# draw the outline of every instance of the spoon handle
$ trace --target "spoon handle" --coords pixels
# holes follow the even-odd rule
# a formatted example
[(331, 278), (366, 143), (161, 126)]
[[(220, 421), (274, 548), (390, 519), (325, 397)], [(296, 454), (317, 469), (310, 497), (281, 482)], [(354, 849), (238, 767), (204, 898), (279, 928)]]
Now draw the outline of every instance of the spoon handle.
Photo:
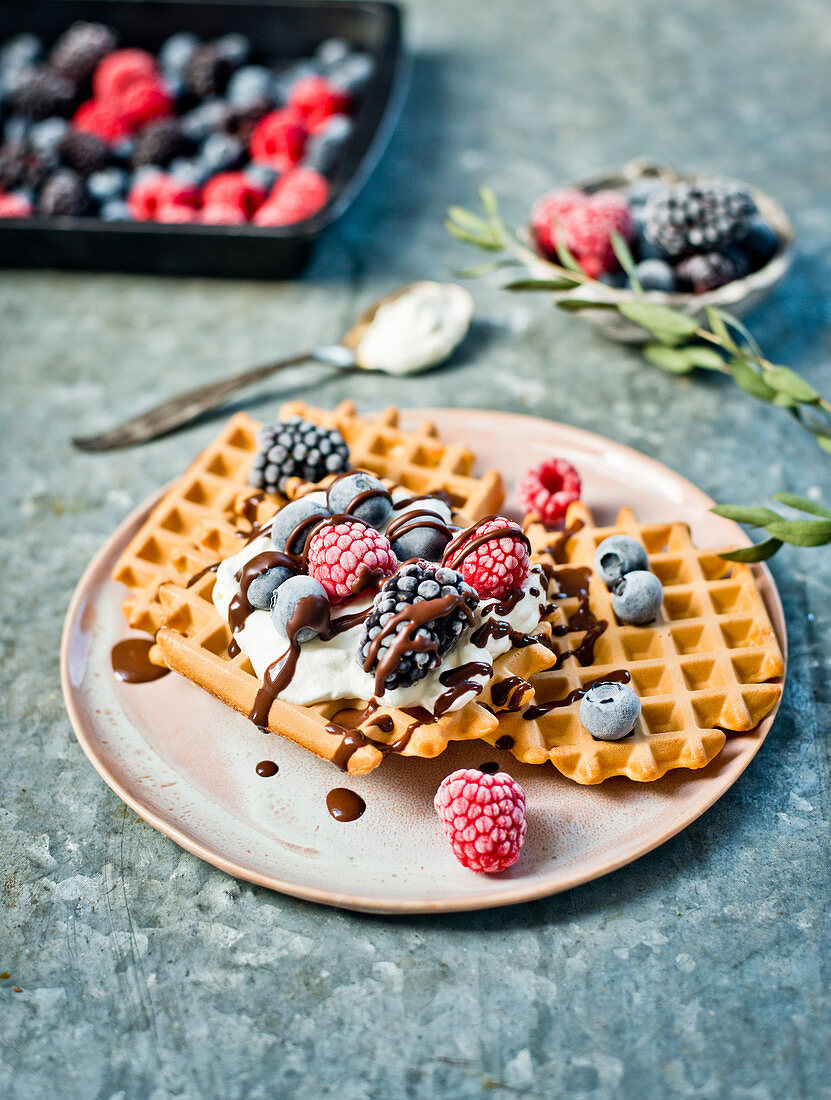
[(206, 412), (221, 404), (236, 391), (268, 377), (284, 369), (312, 360), (347, 369), (355, 365), (353, 353), (339, 344), (318, 348), (238, 373), (225, 379), (189, 390), (103, 433), (93, 436), (72, 438), (73, 445), (81, 451), (107, 451), (127, 447), (157, 438), (193, 421)]

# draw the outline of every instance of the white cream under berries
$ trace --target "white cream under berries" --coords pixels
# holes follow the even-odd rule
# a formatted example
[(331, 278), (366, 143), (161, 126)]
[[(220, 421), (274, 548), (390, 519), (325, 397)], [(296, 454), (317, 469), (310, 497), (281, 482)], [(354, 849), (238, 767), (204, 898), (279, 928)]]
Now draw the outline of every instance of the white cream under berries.
[[(280, 699), (302, 705), (341, 699), (369, 702), (373, 697), (388, 707), (420, 706), (435, 714), (457, 710), (478, 696), (492, 678), (494, 660), (513, 646), (512, 635), (533, 633), (540, 624), (546, 584), (539, 567), (534, 567), (504, 604), (493, 598), (482, 599), (472, 612), (471, 622), (437, 667), (412, 684), (376, 692), (376, 677), (363, 669), (356, 659), (363, 630), (363, 614), (370, 610), (374, 593), (358, 597), (341, 607), (332, 608), (332, 624), (336, 627), (328, 641), (318, 638), (301, 644), (291, 679), (279, 692)], [(290, 646), (286, 635), (278, 629), (269, 611), (254, 609), (234, 633), (234, 642), (250, 661), (258, 677), (264, 678), (269, 667), (283, 658)], [(267, 530), (218, 567), (212, 601), (225, 619), (232, 601), (241, 592), (237, 575), (250, 560), (274, 548)], [(408, 500), (409, 493), (398, 489), (392, 497), (397, 506), (394, 517), (424, 509), (425, 500)], [(452, 670), (468, 665), (472, 667), (463, 680), (469, 691), (448, 691), (447, 681), (452, 678)], [(450, 507), (440, 498), (429, 498), (429, 508), (446, 523), (451, 521)], [(355, 623), (337, 633), (337, 623), (349, 617)], [(320, 491), (305, 498), (326, 503), (326, 494)], [(508, 624), (505, 630), (487, 629), (486, 624), (496, 622)], [(389, 526), (389, 520), (379, 526), (382, 532)]]

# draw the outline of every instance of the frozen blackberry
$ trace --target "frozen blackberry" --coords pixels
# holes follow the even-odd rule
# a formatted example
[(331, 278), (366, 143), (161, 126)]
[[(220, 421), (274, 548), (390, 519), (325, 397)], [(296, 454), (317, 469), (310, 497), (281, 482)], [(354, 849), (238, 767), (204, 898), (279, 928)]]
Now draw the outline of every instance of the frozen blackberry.
[(298, 415), (284, 421), (262, 428), (258, 434), (259, 451), (255, 458), (249, 478), (250, 485), (270, 493), (283, 493), (288, 478), (296, 476), (308, 481), (318, 481), (330, 474), (343, 472), (349, 466), (349, 454), (347, 446), (338, 429), (327, 429), (305, 420)]
[(676, 259), (692, 254), (720, 251), (744, 236), (756, 211), (756, 205), (749, 193), (727, 182), (713, 181), (700, 184), (680, 184), (657, 193), (647, 203), (643, 218), (645, 239), (660, 246), (668, 257)]
[(42, 214), (62, 216), (79, 215), (87, 213), (89, 208), (89, 197), (83, 180), (79, 174), (71, 169), (65, 168), (57, 171), (44, 184), (38, 202), (38, 212)]
[(60, 158), (66, 166), (73, 169), (85, 177), (106, 167), (110, 159), (109, 149), (106, 144), (94, 135), (80, 131), (71, 129), (66, 132), (61, 141), (59, 147)]
[[(457, 571), (424, 560), (406, 564), (383, 584), (365, 621), (356, 659), (367, 672), (376, 672), (380, 663), (386, 671), (388, 661), (394, 662), (384, 678), (383, 691), (410, 686), (422, 679), (435, 667), (457, 642), (462, 632), (469, 623), (469, 614), (478, 606), (478, 596)], [(434, 601), (448, 596), (456, 597), (442, 615), (440, 606), (434, 618), (422, 623), (415, 612), (411, 618), (406, 612), (428, 601)], [(389, 623), (396, 616), (400, 616), (399, 623), (390, 630)]]
[(178, 121), (174, 119), (165, 119), (147, 127), (138, 138), (133, 155), (133, 164), (136, 168), (146, 165), (166, 166), (179, 157), (186, 155), (189, 151), (190, 145)]
[(65, 117), (71, 115), (76, 99), (75, 84), (48, 68), (30, 68), (21, 73), (16, 82), (10, 97), (13, 108), (22, 115), (36, 121), (42, 120), (53, 115)]
[(115, 49), (116, 37), (111, 29), (101, 24), (85, 22), (76, 22), (57, 41), (50, 54), (50, 62), (53, 69), (62, 76), (76, 83), (80, 83), (89, 79), (100, 60)]
[(198, 46), (184, 67), (183, 79), (186, 89), (198, 98), (203, 99), (221, 94), (224, 90), (232, 73), (233, 67), (227, 57), (213, 44)]
[(23, 141), (7, 141), (0, 148), (0, 191), (8, 192), (21, 189), (38, 190), (53, 165), (24, 139)]
[(713, 252), (689, 256), (682, 260), (675, 269), (679, 287), (683, 290), (701, 293), (712, 290), (743, 277), (749, 273), (749, 263), (746, 256), (737, 249), (729, 249), (723, 252)]

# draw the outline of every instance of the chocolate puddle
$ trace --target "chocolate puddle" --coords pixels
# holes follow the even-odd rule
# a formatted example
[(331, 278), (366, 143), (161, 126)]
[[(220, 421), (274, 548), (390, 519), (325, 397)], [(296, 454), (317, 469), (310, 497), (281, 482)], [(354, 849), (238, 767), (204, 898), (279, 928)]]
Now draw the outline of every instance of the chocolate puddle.
[(335, 788), (328, 793), (326, 800), (327, 809), (332, 817), (338, 822), (351, 822), (361, 817), (367, 807), (364, 801), (357, 793), (345, 788)]
[(123, 682), (133, 684), (151, 682), (167, 675), (169, 669), (151, 662), (149, 656), (150, 650), (156, 642), (154, 638), (129, 638), (116, 643), (111, 649), (111, 662), (114, 675)]

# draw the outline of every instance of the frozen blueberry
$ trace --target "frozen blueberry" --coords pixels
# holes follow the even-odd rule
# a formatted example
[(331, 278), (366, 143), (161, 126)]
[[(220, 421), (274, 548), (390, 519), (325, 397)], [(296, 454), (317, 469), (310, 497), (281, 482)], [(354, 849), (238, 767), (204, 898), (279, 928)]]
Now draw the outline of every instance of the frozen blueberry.
[(338, 38), (330, 38), (321, 43), (315, 52), (315, 58), (325, 70), (329, 67), (342, 61), (347, 57), (350, 52), (350, 46), (344, 39)]
[(130, 210), (126, 203), (119, 199), (115, 199), (106, 203), (101, 207), (100, 216), (104, 221), (132, 221), (132, 216)]
[(202, 147), (199, 158), (203, 164), (211, 168), (212, 172), (219, 172), (229, 170), (237, 167), (243, 158), (245, 150), (241, 141), (229, 134), (221, 133), (213, 133), (205, 141)]
[[(334, 514), (347, 512), (377, 528), (383, 524), (392, 512), (392, 501), (390, 495), (378, 478), (362, 471), (357, 471), (338, 478), (329, 488), (327, 503), (330, 511)], [(365, 494), (372, 494), (361, 500), (357, 499)]]
[(359, 52), (353, 52), (336, 65), (330, 68), (327, 75), (333, 85), (352, 95), (356, 95), (361, 93), (370, 79), (374, 69), (374, 64), (372, 60), (367, 54)]
[(212, 98), (205, 101), (182, 116), (180, 120), (182, 129), (188, 139), (194, 142), (201, 142), (214, 132), (223, 130), (230, 120), (232, 112), (230, 106), (225, 100), (218, 98)]
[[(328, 602), (326, 591), (318, 581), (308, 575), (300, 574), (291, 577), (277, 588), (271, 610), (272, 621), (276, 629), (288, 638), (289, 626), (301, 601), (310, 597), (315, 598), (305, 607), (300, 609), (301, 616), (307, 607), (311, 610), (318, 610), (323, 607), (318, 601)], [(305, 625), (296, 631), (294, 640), (299, 643), (311, 641), (320, 631), (311, 625)]]
[(446, 534), (429, 526), (420, 526), (407, 531), (393, 541), (391, 546), (399, 562), (405, 562), (412, 558), (424, 559), (428, 561), (436, 562), (440, 561), (451, 537), (450, 533)]
[(31, 121), (20, 115), (11, 115), (5, 120), (3, 132), (4, 141), (15, 144), (25, 141), (31, 127)]
[(660, 580), (652, 573), (646, 570), (634, 570), (625, 574), (613, 587), (611, 599), (612, 609), (622, 622), (638, 625), (643, 625), (651, 622), (655, 619), (662, 604), (663, 592)]
[(59, 146), (67, 131), (69, 125), (66, 119), (54, 116), (32, 125), (29, 131), (29, 140), (34, 148), (40, 153), (49, 156), (58, 154)]
[(640, 261), (652, 259), (657, 259), (666, 261), (667, 255), (661, 246), (647, 237), (643, 231), (643, 226), (637, 216), (635, 218), (635, 232), (632, 250), (635, 257)]
[(353, 126), (352, 120), (348, 116), (338, 114), (330, 117), (319, 131), (312, 134), (307, 142), (304, 152), (304, 164), (326, 174), (332, 169), (339, 158), (345, 144), (352, 132)]
[(256, 162), (251, 162), (245, 167), (244, 171), (246, 176), (253, 185), (268, 193), (276, 182), (279, 177), (280, 173), (270, 166), (264, 163)]
[(271, 568), (255, 577), (248, 586), (247, 595), (248, 600), (253, 608), (270, 611), (275, 593), (280, 586), (291, 577), (295, 575), (292, 570), (280, 565)]
[(597, 281), (616, 289), (621, 289), (628, 285), (628, 280), (626, 274), (622, 271), (615, 271), (600, 274)]
[(594, 559), (594, 570), (608, 588), (617, 583), (625, 574), (635, 570), (649, 570), (647, 553), (641, 543), (630, 537), (622, 535), (613, 535), (602, 541), (597, 548)]
[(113, 200), (122, 198), (127, 192), (129, 183), (129, 178), (126, 172), (118, 168), (107, 168), (91, 174), (88, 178), (87, 183), (88, 189), (93, 198), (100, 204), (105, 204)]
[(36, 63), (40, 58), (43, 52), (43, 44), (34, 34), (22, 33), (5, 42), (0, 49), (0, 68), (9, 72), (14, 72)]
[(185, 184), (196, 187), (200, 187), (204, 185), (213, 173), (213, 169), (200, 160), (185, 158), (177, 158), (169, 164), (168, 173), (177, 180)]
[(747, 235), (742, 239), (739, 246), (748, 258), (752, 269), (757, 270), (766, 264), (774, 257), (780, 246), (779, 239), (769, 225), (757, 216), (751, 221)]
[(217, 51), (223, 58), (236, 68), (245, 64), (251, 55), (251, 43), (247, 37), (238, 33), (230, 33), (216, 40), (214, 44)]
[(662, 260), (655, 258), (643, 260), (636, 265), (635, 272), (643, 289), (666, 292), (673, 292), (676, 288), (676, 279), (674, 270), (669, 264)]
[(265, 108), (271, 103), (273, 79), (270, 70), (262, 66), (256, 65), (246, 65), (239, 69), (231, 78), (226, 90), (226, 95), (231, 106), (237, 110), (243, 111), (255, 108)]
[(292, 532), (302, 523), (304, 527), (293, 540), (288, 552), (295, 554), (302, 553), (307, 538), (313, 527), (311, 522), (305, 527), (305, 521), (315, 517), (322, 519), (330, 514), (326, 506), (318, 501), (311, 500), (307, 497), (302, 497), (289, 503), (275, 515), (271, 529), (271, 538), (276, 550), (285, 552), (287, 548), (287, 541)]
[(588, 689), (580, 703), (580, 719), (585, 728), (596, 740), (615, 741), (627, 736), (632, 732), (641, 712), (641, 704), (638, 696), (630, 685), (612, 682), (595, 684)]
[(159, 64), (166, 77), (171, 77), (181, 78), (185, 68), (199, 45), (199, 39), (193, 34), (186, 32), (180, 32), (169, 37), (162, 45), (159, 51), (158, 58)]

